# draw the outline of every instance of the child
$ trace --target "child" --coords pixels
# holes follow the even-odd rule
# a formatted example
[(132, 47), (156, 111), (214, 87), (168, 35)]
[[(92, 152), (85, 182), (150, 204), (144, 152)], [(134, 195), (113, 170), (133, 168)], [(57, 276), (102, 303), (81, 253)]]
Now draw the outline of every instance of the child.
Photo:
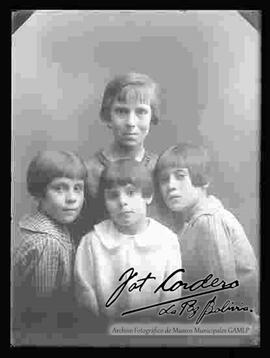
[[(70, 236), (69, 227), (77, 218), (84, 203), (84, 185), (87, 173), (85, 166), (79, 157), (72, 152), (60, 151), (44, 151), (35, 156), (28, 167), (27, 176), (27, 185), (28, 191), (38, 203), (37, 211), (33, 214), (24, 216), (19, 224), (21, 237), (19, 245), (15, 251), (13, 259), (13, 278), (14, 328), (23, 331), (28, 328), (47, 330), (55, 329), (62, 324), (66, 327), (70, 322), (65, 321), (72, 311), (72, 289), (73, 263), (75, 252), (75, 245)], [(62, 323), (57, 321), (57, 312), (60, 320), (62, 311)]]
[(84, 234), (92, 227), (89, 218), (93, 212), (91, 205), (95, 208), (96, 217), (93, 221), (96, 223), (104, 219), (99, 213), (98, 206), (99, 203), (94, 200), (98, 193), (99, 180), (102, 172), (109, 163), (122, 158), (131, 158), (143, 163), (149, 169), (153, 171), (158, 156), (144, 149), (144, 142), (150, 130), (151, 124), (156, 125), (159, 121), (158, 85), (147, 75), (136, 73), (128, 73), (126, 74), (117, 76), (110, 81), (107, 85), (104, 92), (100, 113), (100, 118), (112, 132), (113, 140), (108, 146), (96, 152), (94, 156), (86, 162), (88, 170), (88, 185), (87, 189), (89, 193), (87, 208), (82, 215), (82, 219), (80, 223), (80, 228), (85, 227)]
[(203, 147), (187, 143), (181, 143), (166, 150), (158, 160), (155, 172), (155, 180), (160, 191), (159, 200), (159, 206), (182, 216), (185, 223), (183, 228), (179, 233), (179, 241), (181, 246), (182, 262), (185, 272), (182, 279), (186, 282), (192, 282), (211, 274), (229, 283), (239, 279), (240, 285), (239, 289), (234, 289), (234, 302), (243, 303), (253, 308), (257, 300), (257, 262), (252, 248), (241, 225), (233, 215), (225, 209), (219, 200), (213, 196), (207, 194), (207, 188), (210, 182), (209, 173), (210, 166), (208, 154)]
[[(181, 289), (170, 292), (159, 290), (154, 294), (155, 289), (162, 283), (164, 279), (176, 270), (181, 269), (181, 256), (177, 236), (167, 228), (153, 219), (147, 216), (147, 206), (151, 201), (153, 193), (153, 186), (151, 172), (140, 162), (126, 159), (113, 162), (103, 172), (100, 183), (100, 194), (103, 198), (110, 218), (94, 226), (94, 230), (82, 238), (77, 251), (75, 263), (75, 277), (77, 289), (77, 295), (79, 303), (97, 316), (106, 317), (121, 318), (121, 313), (141, 307), (161, 302), (181, 296)], [(114, 302), (113, 293), (122, 282), (128, 278), (132, 272), (123, 273), (132, 268), (139, 274), (135, 277)], [(149, 273), (156, 278), (147, 279), (143, 287), (128, 291), (128, 287), (138, 279), (138, 286)], [(159, 307), (142, 312), (144, 316), (153, 315), (157, 318)], [(181, 272), (179, 272), (170, 280), (170, 287), (177, 280), (181, 280)], [(139, 315), (133, 314), (136, 319)]]

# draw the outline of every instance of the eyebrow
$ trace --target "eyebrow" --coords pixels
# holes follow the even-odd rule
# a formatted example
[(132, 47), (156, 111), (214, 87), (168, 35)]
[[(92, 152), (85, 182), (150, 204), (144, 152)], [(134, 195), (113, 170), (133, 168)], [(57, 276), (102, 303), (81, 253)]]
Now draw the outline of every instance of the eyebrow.
[[(113, 105), (114, 108), (123, 107), (129, 107), (129, 104), (125, 102), (121, 103), (123, 102), (119, 102), (114, 104)], [(141, 103), (139, 102), (138, 101), (137, 106), (140, 106), (145, 107), (150, 105), (147, 103)]]
[[(171, 171), (176, 172), (180, 172), (186, 174), (188, 174), (188, 169), (186, 168), (179, 168), (175, 167), (177, 168), (172, 168), (173, 170)], [(161, 172), (161, 176), (163, 174), (165, 174), (167, 173), (167, 169), (163, 169)]]
[(118, 190), (122, 188), (126, 189), (135, 188), (136, 190), (136, 186), (135, 185), (131, 183), (128, 183), (124, 185), (120, 185), (114, 186), (110, 188), (105, 188), (105, 190), (110, 190), (110, 191), (114, 190)]
[(180, 172), (187, 174), (188, 174), (188, 169), (186, 168), (176, 168), (175, 171)]
[[(68, 186), (69, 184), (68, 182), (63, 179), (62, 179), (49, 183), (54, 186), (55, 185), (64, 185)], [(73, 182), (74, 185), (79, 185), (83, 186), (84, 184), (83, 180), (74, 180), (74, 184)]]

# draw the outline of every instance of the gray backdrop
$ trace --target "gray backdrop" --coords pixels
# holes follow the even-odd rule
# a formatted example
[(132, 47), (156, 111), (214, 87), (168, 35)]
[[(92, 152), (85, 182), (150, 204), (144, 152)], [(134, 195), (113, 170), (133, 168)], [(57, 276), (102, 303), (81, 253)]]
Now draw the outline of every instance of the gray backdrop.
[(260, 92), (260, 40), (258, 32), (235, 11), (122, 11), (56, 11), (36, 11), (12, 36), (12, 214), (13, 218), (12, 233), (15, 239), (14, 229), (21, 215), (33, 209), (34, 205), (26, 191), (25, 178), (27, 166), (37, 150), (48, 148), (76, 150), (86, 159), (111, 138), (110, 131), (99, 121), (98, 114), (105, 84), (116, 74), (132, 71), (147, 73), (161, 85), (161, 124), (153, 126), (146, 142), (147, 147), (154, 152), (160, 152), (170, 145), (182, 140), (194, 140), (208, 144), (214, 160), (214, 181), (209, 190), (221, 199), (226, 207), (236, 215), (244, 227), (257, 255), (259, 251), (259, 168)]

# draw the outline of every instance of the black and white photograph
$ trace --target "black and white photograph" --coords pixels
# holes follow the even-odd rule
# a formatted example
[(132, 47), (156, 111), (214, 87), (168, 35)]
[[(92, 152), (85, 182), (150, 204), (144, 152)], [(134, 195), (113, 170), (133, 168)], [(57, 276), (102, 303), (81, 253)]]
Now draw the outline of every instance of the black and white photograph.
[(260, 256), (261, 66), (261, 10), (12, 10), (11, 56), (12, 104), (11, 180), (10, 305), (10, 346), (15, 347), (260, 347)]

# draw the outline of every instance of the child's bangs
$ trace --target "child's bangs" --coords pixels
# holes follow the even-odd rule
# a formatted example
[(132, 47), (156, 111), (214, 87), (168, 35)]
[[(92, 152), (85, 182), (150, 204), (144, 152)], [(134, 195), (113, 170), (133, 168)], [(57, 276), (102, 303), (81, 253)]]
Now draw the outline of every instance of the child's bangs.
[(116, 98), (119, 102), (128, 103), (135, 103), (150, 104), (152, 100), (153, 96), (153, 92), (151, 88), (147, 87), (130, 85), (123, 88)]
[(122, 187), (128, 185), (133, 185), (136, 189), (141, 191), (143, 196), (147, 196), (148, 197), (152, 195), (153, 189), (152, 176), (148, 169), (140, 163), (135, 161), (131, 160), (124, 159), (114, 163), (105, 170), (102, 176), (102, 189), (110, 189), (118, 187)]
[(127, 185), (132, 185), (138, 189), (142, 186), (141, 185), (140, 180), (129, 175), (123, 175), (122, 173), (118, 172), (106, 179), (107, 185), (105, 186), (110, 189), (118, 187), (123, 187)]
[(86, 177), (86, 168), (82, 162), (78, 158), (71, 154), (63, 153), (50, 154), (49, 158), (44, 158), (43, 163), (43, 172), (46, 173), (49, 178), (66, 177), (72, 179), (80, 179), (84, 180)]
[(172, 151), (171, 151), (163, 154), (160, 158), (157, 165), (158, 171), (159, 172), (160, 172), (167, 169), (178, 168), (187, 168), (187, 164), (185, 159), (181, 156), (178, 155)]
[(71, 179), (75, 179), (84, 180), (86, 175), (86, 172), (84, 166), (80, 163), (63, 163), (62, 167), (59, 167), (58, 170), (60, 175), (61, 173), (61, 176), (66, 177)]

